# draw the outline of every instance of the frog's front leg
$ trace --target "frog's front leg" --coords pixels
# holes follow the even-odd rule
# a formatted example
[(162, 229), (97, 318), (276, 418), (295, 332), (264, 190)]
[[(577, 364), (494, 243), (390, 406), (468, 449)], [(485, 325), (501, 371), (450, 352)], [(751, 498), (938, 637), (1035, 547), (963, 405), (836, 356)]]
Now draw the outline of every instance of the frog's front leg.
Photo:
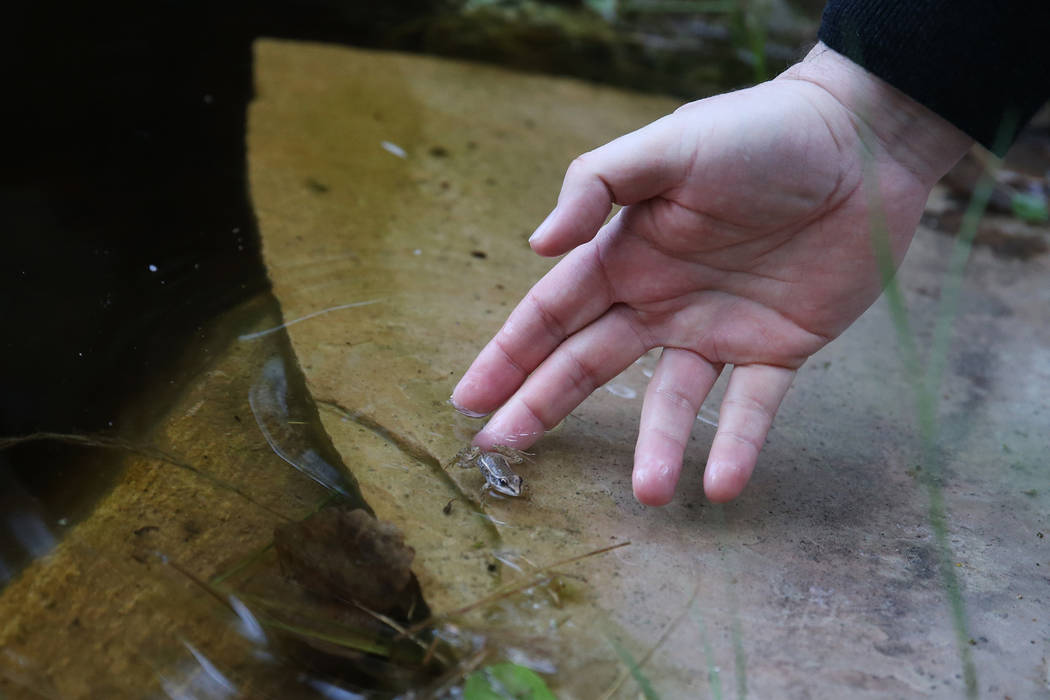
[(470, 468), (474, 466), (478, 457), (483, 453), (480, 448), (476, 446), (460, 449), (450, 464), (462, 468)]
[(525, 461), (527, 457), (532, 456), (532, 453), (525, 452), (505, 445), (493, 445), (490, 451), (495, 452), (501, 455), (511, 464), (519, 464)]

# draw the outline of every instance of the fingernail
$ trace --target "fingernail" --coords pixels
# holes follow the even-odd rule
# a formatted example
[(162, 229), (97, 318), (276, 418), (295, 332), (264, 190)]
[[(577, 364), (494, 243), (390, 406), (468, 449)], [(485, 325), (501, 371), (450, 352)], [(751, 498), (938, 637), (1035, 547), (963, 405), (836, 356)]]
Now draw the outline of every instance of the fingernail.
[(450, 405), (458, 412), (470, 418), (482, 418), (488, 415), (489, 412), (478, 412), (467, 409), (457, 404), (451, 395), (447, 402)]
[(530, 236), (529, 241), (530, 244), (537, 242), (546, 235), (547, 229), (557, 210), (556, 206), (539, 226), (535, 229), (534, 233)]

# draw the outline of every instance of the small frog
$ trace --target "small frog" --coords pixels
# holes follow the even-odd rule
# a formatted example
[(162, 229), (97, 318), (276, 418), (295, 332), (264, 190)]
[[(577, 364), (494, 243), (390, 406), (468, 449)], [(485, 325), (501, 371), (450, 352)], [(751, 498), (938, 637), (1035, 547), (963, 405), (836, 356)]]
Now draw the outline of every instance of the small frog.
[(517, 498), (522, 494), (523, 479), (513, 471), (509, 465), (522, 463), (527, 453), (502, 445), (494, 445), (491, 451), (483, 451), (480, 447), (474, 446), (462, 449), (455, 457), (454, 465), (464, 468), (477, 467), (485, 478), (483, 492), (490, 491)]

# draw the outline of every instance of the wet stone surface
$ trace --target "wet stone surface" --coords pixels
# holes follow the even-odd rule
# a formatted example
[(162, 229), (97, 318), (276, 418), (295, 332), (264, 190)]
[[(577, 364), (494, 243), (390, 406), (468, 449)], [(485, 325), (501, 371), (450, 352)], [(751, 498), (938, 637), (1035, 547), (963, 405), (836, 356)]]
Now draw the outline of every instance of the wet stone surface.
[(415, 552), (404, 544), (404, 538), (394, 525), (379, 521), (363, 510), (330, 506), (304, 520), (279, 526), (274, 530), (274, 543), (282, 571), (306, 588), (320, 595), (347, 602), (355, 601), (379, 612), (388, 613), (396, 610), (405, 613), (418, 603), (413, 597), (417, 591), (408, 587), (412, 580), (411, 565)]
[[(474, 470), (443, 470), (481, 424), (454, 413), (445, 402), (458, 376), (524, 293), (552, 264), (533, 255), (525, 240), (552, 206), (565, 168), (573, 157), (675, 109), (677, 102), (463, 63), (271, 41), (256, 44), (258, 96), (250, 117), (251, 182), (269, 271), (287, 321), (358, 301), (378, 300), (369, 306), (331, 311), (289, 327), (289, 335), (328, 432), (379, 517), (397, 524), (416, 553), (414, 569), (435, 613), (467, 605), (537, 566), (629, 539), (631, 545), (569, 567), (584, 594), (565, 607), (546, 605), (524, 617), (483, 617), (492, 636), (541, 630), (559, 651), (552, 683), (568, 698), (613, 683), (619, 662), (603, 634), (619, 639), (638, 659), (660, 642), (645, 670), (664, 697), (751, 693), (757, 697), (956, 697), (966, 689), (942, 571), (949, 565), (959, 581), (980, 689), (1019, 697), (1045, 692), (1047, 544), (1034, 533), (1045, 530), (1050, 505), (1044, 456), (1050, 354), (1046, 255), (1013, 262), (978, 249), (967, 271), (940, 401), (942, 473), (936, 480), (948, 512), (949, 563), (935, 544), (911, 387), (898, 355), (894, 329), (883, 302), (802, 369), (770, 435), (751, 486), (737, 503), (714, 508), (701, 496), (700, 473), (714, 429), (698, 420), (674, 504), (646, 510), (631, 495), (630, 471), (640, 400), (656, 357), (646, 355), (532, 448), (536, 456), (515, 468), (528, 485), (523, 497), (475, 502), (478, 476)], [(929, 345), (952, 240), (921, 230), (900, 276), (919, 346)], [(702, 414), (709, 422), (724, 384), (720, 382)]]
[[(958, 697), (965, 693), (963, 648), (973, 660), (981, 696), (1045, 697), (1047, 692), (1050, 498), (1046, 453), (1050, 387), (1050, 264), (1045, 253), (1009, 258), (979, 246), (968, 265), (938, 404), (937, 471), (924, 461), (909, 383), (886, 304), (879, 302), (846, 334), (802, 368), (771, 433), (750, 487), (738, 501), (719, 508), (703, 500), (700, 478), (724, 379), (697, 420), (676, 500), (664, 509), (642, 508), (631, 494), (630, 472), (639, 407), (656, 358), (648, 354), (588, 400), (512, 467), (528, 485), (519, 498), (478, 498), (484, 474), (450, 465), (481, 424), (454, 412), (445, 402), (456, 379), (524, 292), (552, 263), (532, 255), (526, 239), (551, 206), (570, 158), (675, 109), (677, 102), (462, 63), (266, 40), (256, 45), (256, 93), (249, 124), (251, 194), (281, 315), (258, 299), (200, 329), (203, 336), (225, 338), (191, 379), (177, 386), (165, 419), (141, 439), (143, 451), (116, 452), (114, 489), (0, 593), (0, 692), (6, 697), (136, 697), (156, 695), (315, 697), (337, 675), (355, 686), (433, 681), (420, 644), (402, 637), (422, 673), (378, 662), (395, 656), (388, 623), (336, 598), (371, 594), (356, 587), (351, 543), (369, 526), (362, 550), (383, 561), (390, 588), (402, 585), (409, 565), (447, 640), (469, 658), (478, 642), (497, 660), (511, 660), (541, 671), (562, 698), (637, 696), (610, 639), (639, 660), (660, 697)], [(918, 347), (929, 347), (940, 309), (951, 238), (922, 229), (899, 276)], [(944, 570), (958, 581), (967, 637), (956, 639)], [(930, 494), (944, 500), (949, 556), (936, 545)], [(334, 492), (376, 513), (377, 520), (330, 507)], [(273, 664), (292, 648), (295, 665)]]

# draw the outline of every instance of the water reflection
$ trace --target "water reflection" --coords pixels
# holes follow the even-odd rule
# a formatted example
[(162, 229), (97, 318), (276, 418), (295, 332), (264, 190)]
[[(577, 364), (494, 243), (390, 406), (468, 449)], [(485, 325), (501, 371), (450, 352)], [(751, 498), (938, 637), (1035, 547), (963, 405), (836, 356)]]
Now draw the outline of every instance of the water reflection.
[(197, 665), (186, 663), (175, 675), (177, 680), (162, 678), (162, 686), (166, 694), (173, 700), (220, 700), (237, 696), (237, 687), (202, 653), (188, 641), (183, 641), (185, 647), (190, 653)]
[(19, 482), (8, 459), (0, 453), (0, 521), (3, 525), (0, 529), (0, 587), (11, 580), (22, 563), (28, 560), (44, 556), (54, 547), (57, 539), (48, 524), (50, 519), (41, 506), (40, 502)]
[(308, 686), (317, 691), (319, 695), (327, 700), (363, 700), (369, 696), (359, 693), (353, 692), (316, 678), (303, 677), (303, 680)]
[[(371, 513), (323, 430), (282, 332), (246, 344), (236, 341), (246, 327), (268, 328), (280, 320), (271, 296), (214, 320), (228, 341), (211, 364), (183, 379), (185, 388), (157, 427), (133, 441), (115, 436), (44, 432), (0, 437), (0, 583), (7, 585), (0, 599), (0, 695), (40, 692), (46, 697), (78, 696), (85, 689), (112, 697), (142, 696), (151, 687), (166, 697), (253, 697), (274, 692), (276, 697), (335, 697), (347, 677), (368, 687), (391, 666), (409, 685), (416, 683), (415, 669), (390, 660), (390, 628), (341, 600), (322, 599), (285, 576), (273, 547), (275, 527), (290, 526), (336, 500), (341, 507)], [(119, 475), (108, 494), (83, 517), (44, 500), (9, 458), (13, 451), (32, 452), (81, 450), (107, 466), (103, 471), (72, 471), (62, 483), (75, 486), (99, 473)], [(414, 606), (416, 616), (429, 614), (422, 602)], [(338, 560), (341, 550), (334, 542), (330, 561)], [(408, 655), (417, 666), (423, 651)], [(240, 419), (251, 410), (256, 421)], [(311, 669), (325, 671), (318, 681)]]
[(249, 641), (256, 644), (263, 645), (267, 644), (267, 638), (262, 626), (256, 617), (244, 603), (236, 596), (232, 594), (228, 596), (228, 601), (231, 607), (240, 619), (240, 623), (238, 627), (239, 632)]
[(346, 471), (335, 466), (324, 458), (313, 445), (318, 428), (315, 408), (304, 387), (293, 393), (290, 388), (286, 368), (287, 360), (280, 356), (274, 356), (267, 360), (249, 394), (250, 406), (259, 429), (274, 452), (290, 465), (327, 488), (358, 503), (360, 507), (367, 508), (356, 484)]
[(43, 556), (54, 547), (56, 540), (47, 527), (38, 513), (22, 510), (17, 510), (13, 512), (9, 511), (6, 518), (9, 531), (30, 557), (35, 558)]

